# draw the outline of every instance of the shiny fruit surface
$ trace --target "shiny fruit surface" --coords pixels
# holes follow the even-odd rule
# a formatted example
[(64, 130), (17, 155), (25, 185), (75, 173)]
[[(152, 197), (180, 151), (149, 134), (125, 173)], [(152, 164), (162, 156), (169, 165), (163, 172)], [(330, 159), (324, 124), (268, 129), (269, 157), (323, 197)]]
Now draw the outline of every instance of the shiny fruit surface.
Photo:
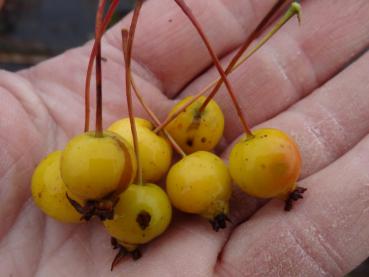
[[(224, 126), (224, 116), (222, 111), (215, 101), (211, 100), (203, 112), (199, 115), (199, 109), (206, 98), (202, 96), (176, 117), (173, 121), (169, 123), (166, 129), (173, 137), (183, 150), (187, 153), (192, 153), (198, 151), (210, 151), (218, 144), (223, 134)], [(171, 111), (170, 114), (174, 113), (193, 98), (193, 96), (188, 96), (175, 105)]]
[(301, 166), (301, 156), (297, 145), (288, 135), (281, 131), (276, 129), (260, 129), (253, 132), (255, 138), (249, 138), (243, 137), (239, 142), (234, 145), (229, 158), (230, 172), (235, 183), (248, 194), (255, 197), (266, 198), (280, 197), (282, 198), (295, 189), (297, 180), (300, 174)]
[(158, 186), (154, 184), (146, 183), (148, 184), (141, 185), (131, 184), (119, 197), (119, 201), (115, 208), (115, 212), (113, 220), (108, 220), (104, 221), (104, 225), (109, 234), (113, 237), (117, 239), (119, 243), (127, 247), (132, 246), (131, 250), (135, 246), (146, 243), (163, 233), (167, 228), (171, 220), (172, 210), (170, 202), (165, 192)]
[(118, 193), (124, 190), (133, 180), (136, 174), (136, 162), (132, 148), (124, 139), (113, 133), (109, 132), (104, 132), (103, 137), (96, 137), (94, 132), (89, 132), (76, 136), (70, 140), (62, 154), (61, 165), (61, 175), (68, 189), (73, 193), (86, 199), (97, 199), (102, 198), (112, 193)]
[(66, 193), (72, 197), (81, 204), (83, 204), (83, 200), (74, 195), (68, 191), (60, 175), (60, 162), (62, 151), (55, 151), (42, 160), (37, 167), (34, 172), (31, 185), (32, 196), (36, 205), (47, 215), (59, 221), (67, 223), (79, 223), (81, 216), (72, 206), (69, 202), (66, 196)]
[(221, 158), (209, 152), (203, 151), (199, 151), (185, 157), (172, 166), (167, 176), (166, 188), (169, 197), (173, 205), (180, 210), (189, 213), (199, 214), (210, 220), (219, 214), (227, 214), (229, 209), (228, 204), (231, 193), (231, 181), (227, 167)]
[[(166, 173), (171, 165), (172, 157), (172, 150), (171, 146), (167, 140), (153, 132), (153, 125), (147, 120), (139, 118), (135, 118), (138, 138), (139, 152), (142, 167), (143, 179), (146, 182), (151, 182), (160, 180)], [(128, 141), (133, 148), (133, 142), (129, 118), (124, 118), (113, 123), (108, 129), (110, 131), (116, 133)]]

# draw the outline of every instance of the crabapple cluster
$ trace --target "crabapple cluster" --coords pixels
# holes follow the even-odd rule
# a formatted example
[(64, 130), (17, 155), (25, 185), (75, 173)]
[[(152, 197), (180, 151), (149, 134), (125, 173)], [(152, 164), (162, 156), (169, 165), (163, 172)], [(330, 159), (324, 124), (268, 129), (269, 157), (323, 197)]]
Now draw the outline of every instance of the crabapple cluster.
[[(67, 223), (80, 223), (95, 217), (99, 219), (107, 232), (112, 238), (112, 246), (119, 251), (112, 264), (112, 269), (123, 256), (129, 254), (135, 259), (141, 256), (139, 246), (143, 245), (163, 234), (170, 224), (172, 217), (172, 206), (184, 213), (198, 215), (210, 222), (213, 230), (218, 231), (225, 228), (229, 219), (232, 188), (232, 181), (250, 196), (267, 199), (277, 198), (285, 201), (285, 210), (291, 210), (293, 202), (301, 198), (305, 189), (297, 186), (301, 168), (301, 157), (297, 144), (283, 131), (275, 129), (260, 129), (251, 131), (248, 126), (226, 75), (229, 69), (224, 72), (218, 60), (195, 18), (182, 0), (175, 0), (197, 29), (205, 43), (221, 76), (213, 85), (217, 84), (212, 92), (206, 97), (201, 94), (186, 97), (174, 106), (163, 123), (159, 121), (144, 101), (140, 102), (152, 118), (152, 122), (142, 118), (134, 117), (130, 92), (132, 86), (138, 98), (143, 99), (135, 84), (130, 69), (131, 47), (140, 9), (143, 1), (138, 0), (134, 11), (130, 30), (122, 30), (122, 40), (126, 71), (126, 93), (129, 118), (123, 118), (114, 122), (103, 132), (102, 123), (101, 60), (101, 52), (100, 38), (109, 20), (108, 16), (96, 26), (103, 26), (97, 33), (86, 80), (90, 80), (92, 61), (96, 58), (97, 113), (96, 120), (96, 131), (89, 131), (89, 85), (86, 85), (85, 122), (85, 132), (72, 138), (62, 150), (53, 152), (40, 162), (33, 174), (31, 188), (35, 204), (47, 215), (59, 221)], [(245, 133), (232, 147), (229, 158), (229, 166), (220, 158), (215, 150), (223, 135), (225, 122), (222, 110), (213, 98), (222, 82), (226, 85), (244, 128)], [(281, 27), (293, 15), (299, 12), (299, 4), (293, 2), (292, 9), (277, 26)], [(108, 11), (110, 17), (119, 1), (113, 0)], [(181, 155), (175, 158), (173, 148)], [(98, 11), (98, 16), (105, 8), (101, 6)], [(253, 51), (257, 50), (263, 44), (258, 44)], [(266, 18), (274, 16), (272, 11)], [(160, 184), (165, 182), (165, 190)], [(279, 0), (277, 7), (284, 2)], [(271, 34), (277, 30), (272, 29)], [(232, 64), (237, 64), (237, 59)]]

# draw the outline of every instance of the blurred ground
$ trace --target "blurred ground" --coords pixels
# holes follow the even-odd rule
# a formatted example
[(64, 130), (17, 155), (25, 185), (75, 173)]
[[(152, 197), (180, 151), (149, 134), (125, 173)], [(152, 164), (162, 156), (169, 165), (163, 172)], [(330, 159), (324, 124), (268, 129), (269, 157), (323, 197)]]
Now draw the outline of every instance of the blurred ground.
[[(54, 0), (7, 0), (0, 14), (0, 69), (16, 70), (27, 67), (55, 55), (59, 54), (65, 50), (82, 44), (93, 37), (94, 27), (95, 12), (97, 4), (97, 0), (76, 0), (72, 1)], [(115, 16), (115, 20), (119, 19), (131, 9), (133, 0), (128, 1), (122, 1)]]
[[(0, 14), (0, 69), (5, 69), (14, 71), (25, 68), (58, 54), (70, 48), (79, 46), (94, 37), (94, 22), (97, 3), (97, 0), (76, 0), (72, 1), (56, 0), (7, 0)], [(114, 17), (115, 22), (129, 12), (133, 5), (134, 0), (126, 0), (121, 2), (117, 12)], [(351, 273), (346, 277), (369, 277), (369, 259)]]

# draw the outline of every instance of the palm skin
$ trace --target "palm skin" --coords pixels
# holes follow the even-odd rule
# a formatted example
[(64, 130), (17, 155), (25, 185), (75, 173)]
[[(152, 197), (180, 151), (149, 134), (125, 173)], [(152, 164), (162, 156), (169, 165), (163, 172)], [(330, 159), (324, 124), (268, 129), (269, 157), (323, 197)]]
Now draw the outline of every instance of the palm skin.
[[(83, 127), (83, 91), (86, 66), (91, 44), (75, 49), (35, 67), (16, 73), (0, 72), (0, 216), (2, 220), (0, 227), (0, 266), (3, 276), (182, 276), (325, 276), (340, 276), (350, 271), (369, 255), (369, 79), (369, 54), (363, 53), (369, 44), (369, 3), (365, 0), (351, 1), (311, 0), (303, 2), (304, 15), (301, 29), (292, 21), (266, 46), (230, 77), (241, 104), (251, 124), (257, 128), (264, 126), (280, 128), (295, 138), (301, 149), (303, 158), (303, 169), (300, 184), (308, 188), (305, 199), (297, 204), (290, 213), (283, 212), (283, 203), (273, 200), (266, 204), (235, 190), (232, 201), (232, 224), (225, 230), (215, 233), (207, 222), (195, 216), (177, 214), (169, 230), (145, 248), (143, 258), (138, 261), (125, 260), (110, 274), (109, 266), (115, 253), (109, 245), (109, 237), (98, 222), (76, 225), (65, 225), (46, 217), (35, 207), (30, 196), (30, 178), (35, 167), (42, 157), (54, 150), (63, 148), (68, 138), (81, 132)], [(137, 82), (152, 107), (162, 119), (177, 99), (192, 94), (218, 76), (207, 53), (194, 29), (171, 0), (151, 0), (144, 5), (134, 45), (133, 68)], [(230, 55), (252, 30), (275, 1), (238, 0), (228, 1), (187, 1), (201, 22), (217, 52), (224, 62), (229, 61)], [(119, 29), (129, 25), (129, 17), (105, 35), (102, 54), (108, 60), (103, 65), (104, 115), (105, 126), (126, 114), (123, 93), (124, 79)], [(226, 116), (225, 138), (219, 149), (226, 160), (231, 145), (241, 133), (240, 124), (223, 88), (217, 98)], [(145, 116), (141, 108), (135, 108), (138, 115)]]

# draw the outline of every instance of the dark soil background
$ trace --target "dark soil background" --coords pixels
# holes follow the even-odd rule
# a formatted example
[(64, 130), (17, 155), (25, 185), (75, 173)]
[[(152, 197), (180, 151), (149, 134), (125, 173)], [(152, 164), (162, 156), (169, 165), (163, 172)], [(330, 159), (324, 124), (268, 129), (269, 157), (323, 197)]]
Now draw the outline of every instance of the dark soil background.
[[(58, 0), (6, 0), (5, 6), (0, 12), (0, 69), (4, 69), (14, 71), (28, 67), (56, 55), (61, 53), (67, 49), (81, 45), (94, 36), (94, 23), (97, 0), (76, 0), (72, 1)], [(117, 21), (132, 9), (134, 0), (121, 1), (117, 12), (114, 17), (114, 21)], [(369, 277), (369, 260), (368, 260), (347, 276), (354, 277)]]
[[(60, 53), (67, 49), (81, 45), (94, 36), (94, 23), (97, 4), (97, 0), (76, 0), (72, 1), (56, 0), (6, 0), (5, 5), (0, 12), (0, 68), (15, 71), (29, 66)], [(114, 17), (114, 21), (118, 20), (124, 15), (130, 11), (133, 6), (134, 0), (126, 0), (121, 2), (117, 12)]]

